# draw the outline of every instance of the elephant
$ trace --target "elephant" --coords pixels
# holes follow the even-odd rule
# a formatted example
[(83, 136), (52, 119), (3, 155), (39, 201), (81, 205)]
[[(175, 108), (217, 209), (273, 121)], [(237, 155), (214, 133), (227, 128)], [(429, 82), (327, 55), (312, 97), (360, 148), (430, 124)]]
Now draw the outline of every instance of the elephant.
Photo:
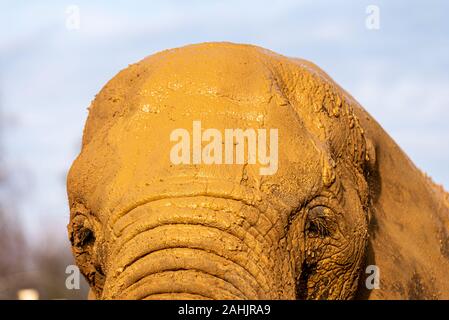
[[(240, 300), (351, 299), (449, 299), (449, 195), (418, 169), (394, 141), (359, 103), (317, 66), (305, 60), (287, 57), (257, 46), (224, 42), (213, 42), (190, 45), (153, 54), (121, 71), (104, 86), (91, 104), (83, 135), (81, 151), (68, 172), (67, 184), (70, 218), (68, 233), (76, 263), (88, 282), (94, 299)], [(276, 156), (276, 169), (262, 175), (261, 168), (267, 168), (267, 151)], [(193, 133), (194, 138), (184, 142), (187, 150), (178, 147), (185, 132)], [(223, 155), (226, 132), (230, 133), (230, 154)], [(173, 162), (172, 154), (181, 156), (181, 160)]]

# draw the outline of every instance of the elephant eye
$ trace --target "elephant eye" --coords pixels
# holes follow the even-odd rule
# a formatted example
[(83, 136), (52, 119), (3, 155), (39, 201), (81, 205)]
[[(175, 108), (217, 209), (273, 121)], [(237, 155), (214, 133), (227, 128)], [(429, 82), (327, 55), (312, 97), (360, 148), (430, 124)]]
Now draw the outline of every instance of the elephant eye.
[(83, 226), (75, 226), (75, 231), (72, 235), (70, 240), (71, 240), (72, 245), (79, 248), (82, 248), (94, 242), (95, 241), (95, 237), (94, 233), (90, 228)]
[(79, 246), (84, 246), (94, 241), (95, 239), (94, 234), (92, 230), (88, 228), (82, 227), (79, 232), (78, 235)]
[(329, 208), (322, 206), (316, 206), (309, 211), (306, 219), (305, 226), (305, 232), (308, 237), (315, 238), (323, 238), (327, 237), (331, 235), (331, 225), (330, 214), (331, 212)]

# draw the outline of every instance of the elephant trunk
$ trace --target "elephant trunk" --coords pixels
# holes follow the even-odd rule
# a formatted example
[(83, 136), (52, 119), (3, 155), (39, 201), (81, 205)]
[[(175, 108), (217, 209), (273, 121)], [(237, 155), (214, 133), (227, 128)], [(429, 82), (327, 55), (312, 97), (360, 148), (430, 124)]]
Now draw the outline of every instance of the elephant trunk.
[(103, 292), (103, 298), (108, 299), (276, 299), (284, 290), (275, 286), (284, 282), (275, 278), (281, 275), (276, 269), (280, 264), (278, 252), (273, 244), (275, 228), (267, 213), (263, 213), (259, 208), (239, 200), (205, 196), (195, 196), (158, 199), (138, 206), (111, 223), (113, 235), (111, 261)]

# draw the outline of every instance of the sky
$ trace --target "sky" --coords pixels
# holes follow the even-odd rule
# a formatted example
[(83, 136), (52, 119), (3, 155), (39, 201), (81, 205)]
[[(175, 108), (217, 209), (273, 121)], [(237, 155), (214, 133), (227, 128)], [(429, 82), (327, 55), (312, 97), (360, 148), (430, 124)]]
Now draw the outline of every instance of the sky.
[(285, 55), (311, 60), (323, 69), (364, 106), (395, 140), (419, 168), (449, 190), (449, 20), (447, 16), (449, 5), (448, 1), (359, 1), (196, 1), (23, 1), (1, 1), (0, 20), (0, 111), (3, 117), (1, 155), (7, 165), (13, 187), (9, 189), (16, 208), (32, 237), (50, 231), (58, 238), (65, 239), (69, 214), (65, 186), (66, 174), (79, 149), (87, 108), (97, 92), (119, 71), (151, 54), (169, 48), (207, 41), (226, 41), (255, 44)]

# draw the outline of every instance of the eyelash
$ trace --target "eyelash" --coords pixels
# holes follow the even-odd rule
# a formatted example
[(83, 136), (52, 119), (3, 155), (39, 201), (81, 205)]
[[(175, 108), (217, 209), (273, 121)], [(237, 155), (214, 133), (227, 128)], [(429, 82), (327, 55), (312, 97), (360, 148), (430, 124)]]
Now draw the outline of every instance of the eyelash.
[(311, 238), (325, 238), (331, 236), (332, 225), (331, 227), (332, 222), (328, 215), (324, 211), (331, 210), (326, 207), (320, 206), (316, 206), (309, 211), (306, 219), (305, 228), (306, 235)]

